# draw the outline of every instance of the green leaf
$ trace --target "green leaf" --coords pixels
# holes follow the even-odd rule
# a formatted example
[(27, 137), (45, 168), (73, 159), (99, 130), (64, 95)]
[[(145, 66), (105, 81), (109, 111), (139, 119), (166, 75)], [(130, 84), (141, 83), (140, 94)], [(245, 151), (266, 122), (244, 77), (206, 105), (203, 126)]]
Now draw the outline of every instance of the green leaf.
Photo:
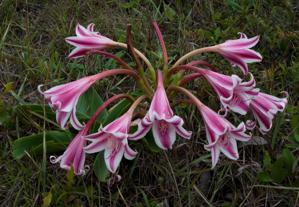
[(269, 169), (271, 166), (271, 158), (268, 152), (269, 151), (265, 151), (264, 153), (263, 164), (265, 169)]
[(124, 3), (120, 4), (121, 7), (127, 9), (135, 8), (139, 4), (140, 0), (131, 0), (126, 3)]
[(0, 100), (0, 126), (4, 125), (10, 121), (11, 117), (10, 113), (8, 112), (10, 111), (9, 107), (6, 106), (2, 100)]
[(43, 198), (43, 202), (42, 207), (49, 207), (51, 203), (52, 199), (52, 195), (51, 191)]
[(290, 173), (292, 170), (292, 168), (295, 161), (295, 158), (292, 152), (288, 149), (284, 149), (282, 155), (282, 157), (284, 161), (286, 166)]
[(293, 135), (296, 141), (299, 142), (299, 106), (290, 106), (287, 108), (288, 110), (291, 114), (291, 119), (290, 121), (293, 133)]
[(5, 84), (4, 87), (4, 93), (7, 93), (11, 91), (13, 87), (13, 82), (9, 82)]
[(176, 11), (166, 4), (164, 4), (164, 12), (165, 16), (169, 19), (168, 20), (172, 21), (174, 20), (176, 15)]
[[(30, 151), (35, 149), (41, 145), (42, 145), (43, 139), (43, 133), (38, 133), (40, 134), (29, 135), (31, 136), (22, 137), (18, 139), (13, 142), (13, 155), (15, 159), (19, 159), (23, 157), (25, 153), (25, 151)], [(47, 131), (45, 135), (46, 135), (46, 142), (54, 143), (66, 146), (70, 141), (73, 136), (70, 132), (62, 131)]]
[(273, 181), (277, 183), (281, 183), (289, 174), (289, 171), (285, 162), (283, 158), (280, 158), (272, 165), (270, 174)]
[(94, 171), (97, 177), (100, 182), (105, 182), (106, 180), (106, 178), (108, 174), (109, 173), (105, 164), (104, 157), (104, 152), (100, 152), (96, 157), (95, 161), (94, 162)]
[(36, 104), (22, 104), (17, 106), (17, 110), (21, 111), (25, 113), (24, 115), (26, 115), (26, 113), (29, 113), (39, 117), (44, 117), (44, 107), (45, 109), (45, 113), (47, 118), (51, 120), (55, 120), (56, 118), (55, 114), (52, 110), (48, 105)]
[(270, 173), (268, 173), (264, 171), (263, 171), (259, 173), (258, 176), (258, 177), (261, 182), (267, 183), (272, 182), (272, 180), (269, 174)]
[[(58, 143), (57, 141), (49, 140), (47, 142), (46, 140), (47, 153), (52, 153), (61, 152), (65, 150), (68, 143), (69, 142), (63, 143)], [(34, 154), (41, 154), (43, 151), (43, 144), (40, 144), (36, 146), (31, 148), (30, 152)]]
[[(89, 119), (98, 108), (99, 106), (103, 104), (103, 100), (102, 99), (97, 92), (92, 86), (88, 91), (87, 91), (81, 96), (77, 105), (77, 111), (79, 114), (78, 119), (79, 117)], [(102, 120), (108, 115), (107, 110), (105, 110), (98, 116), (97, 120), (99, 121)]]

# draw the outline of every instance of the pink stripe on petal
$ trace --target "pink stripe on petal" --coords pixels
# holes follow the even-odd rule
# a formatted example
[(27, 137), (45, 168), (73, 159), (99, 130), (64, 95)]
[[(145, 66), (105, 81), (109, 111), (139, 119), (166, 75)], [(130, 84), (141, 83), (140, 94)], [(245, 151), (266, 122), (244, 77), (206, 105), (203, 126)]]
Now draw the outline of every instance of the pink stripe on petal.
[(130, 148), (131, 147), (127, 144), (126, 146), (125, 144), (125, 149), (124, 156), (126, 159), (131, 160), (135, 158), (137, 154), (137, 152)]
[(69, 55), (68, 54), (68, 58), (75, 59), (81, 57), (86, 56), (90, 50), (81, 48), (80, 47), (76, 47), (78, 48), (73, 49)]
[(100, 39), (97, 37), (69, 37), (65, 39), (68, 43), (73, 45), (77, 47), (92, 48), (96, 48), (100, 49), (106, 47), (106, 44), (112, 43), (108, 40), (107, 42), (107, 39)]
[(60, 126), (63, 130), (64, 129), (68, 119), (69, 119), (71, 112), (67, 112), (59, 111), (57, 112), (56, 113), (56, 118), (57, 122)]
[(90, 32), (94, 32), (94, 28), (95, 24), (94, 23), (90, 23), (87, 27), (87, 28)]
[(110, 172), (115, 173), (117, 169), (124, 154), (125, 148), (122, 144), (118, 149), (106, 149), (104, 153), (104, 157), (105, 161), (107, 167)]
[(230, 139), (228, 138), (227, 142), (225, 144), (221, 144), (220, 151), (226, 156), (230, 159), (235, 160), (237, 160), (239, 157), (238, 151), (237, 144), (235, 139)]
[(209, 126), (216, 134), (220, 135), (224, 134), (227, 130), (228, 125), (227, 124), (223, 118), (215, 112), (211, 110), (211, 109), (204, 105), (200, 108), (200, 111), (207, 126)]
[(238, 33), (240, 36), (240, 38), (244, 38), (248, 39), (246, 34), (241, 32), (238, 32)]
[(109, 135), (103, 134), (102, 136), (96, 139), (88, 139), (88, 140), (93, 142), (85, 147), (84, 148), (85, 152), (90, 154), (93, 153), (99, 152), (105, 149), (106, 147), (107, 141), (109, 137)]
[(80, 137), (80, 141), (77, 147), (81, 150), (77, 150), (74, 158), (73, 163), (74, 173), (77, 175), (82, 175), (84, 172), (85, 155), (85, 153), (83, 150), (83, 147), (85, 142), (84, 138)]
[(241, 59), (240, 58), (240, 57), (231, 53), (229, 54), (222, 54), (227, 60), (231, 62), (231, 64), (236, 65), (241, 69), (244, 75), (248, 74), (248, 67), (246, 63)]
[(261, 130), (264, 132), (266, 132), (270, 130), (272, 126), (272, 123), (273, 115), (264, 111), (263, 111), (252, 101), (251, 105), (252, 107), (252, 111), (254, 115), (254, 116), (258, 122)]
[(75, 104), (75, 106), (72, 111), (70, 118), (70, 122), (73, 127), (78, 130), (80, 130), (84, 127), (79, 121), (76, 115), (76, 107), (78, 100)]
[(192, 134), (192, 132), (185, 129), (183, 127), (184, 122), (183, 119), (178, 116), (173, 116), (171, 119), (167, 120), (166, 121), (174, 126), (177, 134), (182, 137), (186, 139), (190, 139)]
[(84, 28), (82, 25), (78, 24), (77, 23), (76, 30), (76, 35), (79, 36), (86, 36), (90, 35), (90, 31)]
[(175, 141), (176, 137), (176, 132), (174, 127), (170, 124), (163, 120), (158, 121), (157, 119), (153, 124), (152, 130), (155, 142), (161, 149), (165, 150), (172, 149), (172, 146)]
[(235, 56), (236, 55), (240, 57), (239, 58), (248, 63), (257, 62), (263, 61), (262, 60), (262, 56), (257, 52), (253, 50), (249, 49), (245, 49), (243, 50), (238, 50), (233, 52)]
[(228, 40), (224, 43), (222, 45), (226, 47), (228, 47), (232, 49), (242, 49), (254, 47), (258, 42), (260, 37), (258, 36), (256, 36), (251, 38), (247, 39), (249, 38), (244, 38), (233, 40)]
[(145, 121), (143, 121), (147, 118), (145, 117), (144, 119), (140, 121), (139, 120), (137, 131), (132, 134), (129, 134), (128, 139), (131, 140), (138, 140), (142, 138), (148, 133), (151, 128), (151, 125), (147, 125), (147, 122)]
[(211, 151), (212, 163), (212, 169), (215, 167), (218, 162), (220, 154), (220, 150), (219, 147), (215, 146), (213, 147), (212, 147), (210, 151)]
[(90, 154), (99, 152), (105, 149), (106, 147), (107, 139), (109, 138), (104, 138), (106, 139), (102, 139), (100, 140), (94, 141), (90, 144), (84, 148), (85, 152)]
[(242, 121), (242, 123), (240, 123), (238, 127), (230, 131), (230, 137), (233, 139), (240, 140), (238, 141), (243, 141), (245, 142), (250, 140), (252, 136), (245, 133), (246, 129), (245, 125)]

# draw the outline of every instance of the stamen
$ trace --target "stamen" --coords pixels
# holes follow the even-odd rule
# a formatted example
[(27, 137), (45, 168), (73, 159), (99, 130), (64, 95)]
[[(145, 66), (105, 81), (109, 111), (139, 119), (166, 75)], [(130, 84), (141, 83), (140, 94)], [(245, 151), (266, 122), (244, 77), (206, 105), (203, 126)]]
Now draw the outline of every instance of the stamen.
[(167, 122), (164, 120), (160, 120), (159, 123), (159, 129), (160, 133), (164, 135), (167, 134), (168, 130), (169, 127)]

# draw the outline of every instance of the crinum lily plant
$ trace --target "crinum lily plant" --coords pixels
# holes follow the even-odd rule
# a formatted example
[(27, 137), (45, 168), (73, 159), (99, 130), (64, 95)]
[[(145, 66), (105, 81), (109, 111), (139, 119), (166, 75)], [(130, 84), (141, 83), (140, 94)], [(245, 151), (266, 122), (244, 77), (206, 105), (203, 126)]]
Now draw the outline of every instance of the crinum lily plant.
[[(235, 160), (239, 159), (237, 141), (245, 142), (251, 139), (251, 134), (245, 130), (252, 130), (257, 126), (261, 133), (265, 134), (271, 129), (274, 116), (285, 109), (287, 98), (279, 98), (262, 92), (257, 88), (254, 77), (249, 71), (247, 63), (261, 62), (262, 57), (259, 53), (251, 49), (259, 42), (259, 36), (249, 38), (241, 32), (239, 39), (229, 40), (217, 45), (196, 49), (179, 58), (174, 64), (170, 63), (164, 41), (160, 30), (156, 22), (152, 22), (162, 50), (163, 62), (161, 68), (155, 68), (144, 54), (134, 47), (132, 41), (131, 26), (127, 26), (127, 43), (117, 42), (95, 31), (94, 24), (89, 24), (86, 28), (78, 24), (76, 28), (76, 36), (67, 37), (65, 41), (75, 47), (69, 55), (72, 59), (84, 57), (88, 55), (101, 55), (112, 59), (119, 64), (119, 68), (115, 69), (103, 70), (102, 72), (51, 88), (45, 91), (39, 90), (51, 108), (55, 111), (57, 123), (63, 128), (70, 124), (78, 132), (63, 154), (59, 157), (51, 156), (49, 160), (53, 163), (60, 163), (60, 167), (68, 170), (73, 169), (75, 174), (80, 175), (84, 174), (85, 159), (86, 155), (103, 151), (106, 167), (112, 173), (116, 173), (123, 157), (130, 160), (135, 158), (138, 152), (131, 148), (131, 143), (142, 139), (151, 131), (156, 145), (163, 150), (168, 150), (172, 149), (177, 136), (187, 139), (192, 138), (192, 132), (185, 129), (184, 121), (179, 115), (174, 113), (173, 107), (185, 102), (175, 98), (178, 93), (188, 98), (184, 100), (195, 105), (200, 113), (205, 127), (207, 142), (204, 148), (211, 153), (212, 169), (216, 166), (221, 152), (230, 159)], [(95, 112), (88, 122), (82, 123), (76, 115), (76, 106), (81, 96), (95, 83), (107, 77), (117, 75), (127, 75), (134, 79), (138, 87), (134, 87), (141, 95), (137, 97), (130, 95), (133, 91), (115, 95), (106, 100)], [(132, 103), (128, 111), (105, 126), (100, 126), (98, 131), (94, 133), (90, 130), (100, 113), (113, 103), (120, 101), (127, 98)], [(219, 112), (212, 110), (205, 101), (201, 100), (189, 89), (187, 83), (199, 78), (206, 80), (219, 99)], [(213, 65), (204, 60), (190, 60), (196, 55), (209, 52), (217, 53), (242, 71), (241, 77), (235, 74), (229, 75), (223, 73)], [(128, 51), (135, 63), (133, 67), (117, 56), (109, 52), (114, 49), (123, 49)], [(226, 118), (230, 112), (238, 113), (242, 119), (249, 111), (254, 119), (236, 124)], [(137, 112), (143, 115), (136, 118)], [(136, 127), (132, 130), (134, 123)]]

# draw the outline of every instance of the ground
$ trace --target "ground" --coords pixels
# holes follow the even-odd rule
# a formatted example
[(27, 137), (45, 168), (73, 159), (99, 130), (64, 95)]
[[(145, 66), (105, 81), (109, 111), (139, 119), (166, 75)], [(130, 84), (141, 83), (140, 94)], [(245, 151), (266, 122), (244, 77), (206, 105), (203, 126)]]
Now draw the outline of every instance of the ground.
[[(299, 1), (285, 0), (281, 1), (259, 0), (192, 1), (174, 0), (164, 1), (160, 0), (101, 1), (95, 0), (77, 1), (73, 0), (61, 1), (32, 1), (2, 0), (0, 4), (0, 130), (0, 202), (0, 206), (201, 206), (299, 206), (299, 192), (298, 161), (299, 133), (298, 129), (299, 119), (298, 95), (299, 75)], [(203, 123), (195, 107), (186, 106), (174, 109), (186, 120), (186, 127), (194, 132), (192, 139), (188, 141), (179, 138), (171, 151), (154, 150), (142, 143), (133, 146), (140, 152), (135, 161), (123, 161), (119, 173), (123, 180), (114, 183), (100, 182), (92, 169), (83, 176), (75, 176), (50, 163), (48, 157), (63, 151), (54, 152), (51, 145), (42, 145), (18, 158), (14, 149), (15, 140), (49, 130), (59, 130), (52, 116), (46, 118), (46, 113), (41, 106), (44, 102), (37, 90), (39, 84), (50, 86), (76, 79), (106, 69), (110, 69), (116, 66), (115, 62), (102, 58), (93, 56), (72, 61), (66, 57), (72, 48), (63, 39), (73, 35), (76, 24), (86, 25), (92, 22), (96, 24), (96, 30), (109, 37), (119, 41), (126, 41), (126, 28), (128, 23), (132, 25), (135, 47), (144, 52), (157, 67), (161, 67), (159, 59), (162, 55), (151, 25), (152, 20), (157, 21), (164, 36), (171, 60), (175, 60), (192, 49), (220, 43), (228, 39), (238, 38), (238, 32), (244, 32), (249, 36), (260, 35), (260, 43), (254, 48), (264, 56), (261, 63), (250, 64), (250, 71), (255, 75), (258, 87), (265, 92), (281, 97), (280, 91), (289, 91), (289, 102), (286, 111), (276, 117), (271, 132), (265, 136), (254, 130), (255, 141), (239, 147), (240, 157), (239, 161), (232, 161), (221, 155), (221, 162), (212, 171), (209, 153), (203, 147), (206, 141)], [(122, 76), (99, 82), (95, 88), (103, 99), (130, 88), (135, 83), (124, 81)], [(214, 97), (213, 92), (204, 81), (199, 80), (189, 85), (199, 98), (214, 109), (218, 108), (218, 100)], [(197, 59), (208, 59), (225, 73), (237, 72), (227, 62), (217, 55), (197, 56)], [(92, 166), (95, 157), (89, 156), (86, 162)], [(123, 51), (116, 50), (121, 57), (130, 60)], [(233, 120), (238, 120), (238, 116), (232, 116)], [(37, 104), (36, 108), (27, 104)]]

